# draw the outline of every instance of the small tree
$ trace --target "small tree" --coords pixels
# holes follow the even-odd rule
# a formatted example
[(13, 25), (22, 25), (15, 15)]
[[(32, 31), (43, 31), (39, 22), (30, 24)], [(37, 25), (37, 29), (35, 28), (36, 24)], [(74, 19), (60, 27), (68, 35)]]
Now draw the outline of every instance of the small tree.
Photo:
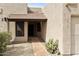
[(2, 55), (2, 53), (6, 51), (7, 45), (9, 44), (11, 37), (11, 33), (5, 32), (0, 32), (0, 55)]
[(52, 54), (55, 54), (60, 55), (60, 53), (58, 47), (58, 43), (57, 39), (54, 43), (53, 39), (49, 39), (49, 40), (46, 44), (47, 51)]

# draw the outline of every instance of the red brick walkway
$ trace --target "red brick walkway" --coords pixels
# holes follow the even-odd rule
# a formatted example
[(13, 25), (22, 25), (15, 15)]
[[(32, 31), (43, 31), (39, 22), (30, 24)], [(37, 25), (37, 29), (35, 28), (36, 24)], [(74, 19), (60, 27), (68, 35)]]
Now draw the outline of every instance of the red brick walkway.
[(39, 38), (36, 37), (31, 39), (33, 50), (34, 55), (37, 56), (44, 56), (48, 55), (48, 53), (44, 45), (44, 41), (43, 43)]

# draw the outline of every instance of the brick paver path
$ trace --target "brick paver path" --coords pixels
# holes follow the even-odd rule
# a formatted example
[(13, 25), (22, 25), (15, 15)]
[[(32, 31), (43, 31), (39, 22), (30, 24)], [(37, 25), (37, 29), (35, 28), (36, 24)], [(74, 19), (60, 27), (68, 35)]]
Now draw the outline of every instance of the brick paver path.
[(44, 42), (40, 39), (37, 37), (31, 39), (33, 50), (34, 55), (37, 56), (44, 56), (48, 55), (48, 53), (44, 45)]

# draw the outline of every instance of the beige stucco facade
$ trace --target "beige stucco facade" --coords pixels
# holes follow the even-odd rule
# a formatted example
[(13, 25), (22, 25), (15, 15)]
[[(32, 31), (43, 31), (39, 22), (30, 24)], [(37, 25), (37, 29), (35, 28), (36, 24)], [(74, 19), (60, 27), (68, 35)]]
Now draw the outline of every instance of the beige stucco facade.
[(12, 40), (10, 41), (14, 41), (19, 42), (17, 41), (22, 42), (27, 42), (28, 38), (28, 33), (27, 35), (28, 31), (28, 22), (24, 22), (24, 29), (25, 33), (24, 31), (24, 36), (18, 37), (16, 37), (16, 26), (15, 28), (16, 24), (15, 22), (9, 22), (9, 32), (11, 32), (12, 36)]
[[(4, 3), (0, 4), (0, 11), (2, 12), (0, 13), (0, 32), (6, 32), (8, 31), (11, 32), (12, 35), (12, 40), (11, 40), (11, 43), (12, 41), (16, 41), (16, 42), (19, 41), (19, 42), (27, 42), (28, 41), (28, 23), (30, 23), (30, 22), (26, 21), (28, 17), (28, 19), (42, 19), (42, 18), (45, 19), (45, 17), (43, 17), (41, 11), (40, 11), (41, 9), (40, 8), (30, 8), (31, 11), (35, 12), (34, 15), (33, 14), (30, 14), (28, 15), (28, 12), (29, 11), (26, 3), (10, 3), (10, 4), (3, 4)], [(16, 22), (17, 20), (26, 19), (26, 20), (23, 20), (24, 21), (24, 36), (20, 36), (18, 37), (16, 36)], [(35, 31), (36, 32), (35, 35), (37, 35), (38, 37), (41, 37), (42, 36), (42, 39), (45, 39), (45, 31), (44, 30), (46, 30), (46, 27), (43, 22), (38, 20), (41, 23), (42, 32), (37, 32)], [(9, 18), (9, 19), (17, 19), (13, 21), (8, 21), (8, 19), (7, 20), (6, 22), (4, 18)], [(43, 32), (44, 32), (44, 35)], [(34, 16), (32, 17), (32, 16)], [(3, 20), (2, 20), (3, 19)], [(37, 21), (37, 20), (36, 20)], [(43, 37), (44, 36), (44, 37)]]
[(46, 43), (46, 32), (47, 28), (46, 30), (47, 26), (47, 22), (42, 22), (41, 25), (41, 37)]
[[(8, 23), (4, 20), (4, 17), (9, 17), (9, 15), (11, 15), (11, 14), (27, 14), (27, 4), (22, 3), (21, 4), (19, 3), (17, 4), (17, 3), (12, 4), (11, 2), (10, 4), (3, 4), (4, 3), (0, 4), (0, 10), (1, 10), (1, 14), (0, 14), (0, 17), (1, 19), (0, 19), (0, 25), (1, 27), (0, 27), (1, 30), (0, 30), (0, 32), (4, 32), (9, 30), (9, 32), (11, 32), (12, 35), (12, 40), (11, 41), (15, 40), (15, 41), (27, 41), (28, 37), (27, 37), (27, 29), (28, 29), (28, 25), (27, 22), (24, 22), (24, 25), (25, 27), (24, 27), (25, 32), (23, 37), (16, 37), (16, 31), (15, 31), (16, 30), (16, 27), (15, 27), (16, 24), (15, 21), (11, 21), (11, 22), (9, 22), (9, 29), (8, 29)], [(2, 19), (3, 19), (3, 22)], [(17, 39), (17, 40), (16, 40)]]
[[(63, 42), (63, 11), (62, 13), (63, 9), (63, 4), (49, 4), (44, 10), (44, 12), (48, 20), (47, 22), (47, 26), (46, 30), (47, 28), (46, 33), (46, 43), (49, 39), (53, 39), (51, 38), (59, 40), (59, 47), (61, 51), (63, 51), (62, 47), (63, 48), (62, 44), (63, 46), (62, 40)], [(51, 9), (50, 10), (50, 8), (51, 8)], [(59, 10), (59, 11), (58, 12), (58, 10)]]
[[(47, 20), (47, 21), (40, 22), (41, 24), (41, 32), (36, 32), (38, 36), (46, 42), (48, 42), (49, 38), (50, 39), (58, 40), (59, 50), (62, 55), (67, 55), (78, 54), (79, 52), (79, 45), (78, 47), (79, 43), (79, 36), (78, 38), (79, 32), (79, 4), (71, 4), (55, 3), (51, 3), (49, 4), (43, 8), (42, 9), (43, 14), (46, 16)], [(18, 41), (22, 42), (23, 41), (25, 42), (26, 41), (27, 43), (28, 39), (28, 23), (30, 22), (25, 21), (24, 24), (24, 36), (22, 37), (16, 37), (16, 30), (15, 32), (16, 27), (14, 26), (16, 26), (16, 22), (14, 21), (10, 21), (9, 24), (9, 28), (8, 30), (8, 26), (7, 22), (3, 21), (2, 22), (2, 18), (7, 17), (12, 14), (27, 14), (28, 16), (27, 11), (27, 4), (0, 4), (0, 10), (1, 8), (0, 15), (0, 32), (6, 31), (10, 30), (8, 31), (12, 33), (12, 40), (10, 41)], [(34, 12), (38, 12), (37, 10), (35, 11), (34, 9), (30, 9), (34, 11)], [(14, 17), (17, 18), (22, 18), (18, 16), (19, 17)], [(36, 18), (35, 16), (32, 18)], [(25, 15), (24, 18), (26, 18)], [(40, 14), (40, 11), (39, 12)]]
[(79, 43), (79, 41), (78, 37), (79, 39), (78, 35), (79, 31), (78, 33), (79, 27), (78, 23), (79, 25), (79, 4), (66, 4), (58, 3), (54, 3), (52, 4), (48, 4), (46, 7), (42, 8), (44, 13), (46, 16), (48, 20), (47, 22), (46, 35), (46, 42), (50, 39), (60, 40), (59, 41), (59, 49), (62, 55), (69, 55), (78, 54), (79, 52), (79, 45), (78, 47)]

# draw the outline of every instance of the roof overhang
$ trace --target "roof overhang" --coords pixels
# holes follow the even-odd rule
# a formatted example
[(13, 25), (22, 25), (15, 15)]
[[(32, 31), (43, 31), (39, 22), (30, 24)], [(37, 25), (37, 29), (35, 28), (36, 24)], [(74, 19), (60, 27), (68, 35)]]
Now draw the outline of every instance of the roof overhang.
[(71, 17), (79, 17), (79, 13), (73, 13), (72, 15), (71, 13)]
[(10, 14), (8, 18), (9, 21), (46, 21), (47, 19), (43, 13), (29, 13), (27, 14)]

